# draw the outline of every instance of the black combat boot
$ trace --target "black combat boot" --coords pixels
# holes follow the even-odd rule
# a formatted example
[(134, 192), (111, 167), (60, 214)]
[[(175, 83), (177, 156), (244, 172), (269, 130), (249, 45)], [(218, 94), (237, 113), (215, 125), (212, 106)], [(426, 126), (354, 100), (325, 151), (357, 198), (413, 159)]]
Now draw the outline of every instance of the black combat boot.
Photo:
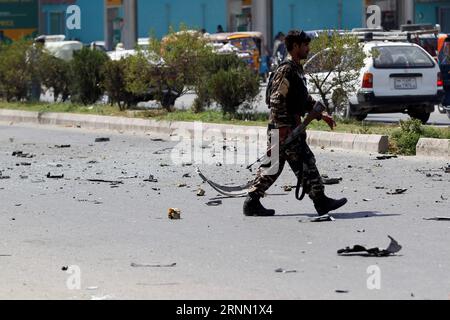
[(245, 216), (256, 216), (263, 217), (274, 216), (275, 214), (275, 210), (271, 210), (265, 209), (261, 203), (260, 202), (260, 197), (256, 195), (252, 194), (250, 194), (247, 198), (244, 204), (243, 211)]
[(317, 198), (313, 200), (314, 202), (315, 207), (320, 217), (327, 214), (332, 211), (334, 211), (344, 206), (348, 201), (346, 198), (336, 200), (328, 198), (325, 194), (320, 194)]

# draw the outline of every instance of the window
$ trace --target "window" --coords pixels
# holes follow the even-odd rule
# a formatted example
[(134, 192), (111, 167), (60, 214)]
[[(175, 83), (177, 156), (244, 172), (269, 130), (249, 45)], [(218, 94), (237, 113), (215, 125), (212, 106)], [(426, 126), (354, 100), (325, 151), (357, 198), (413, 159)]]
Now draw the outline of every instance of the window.
[(384, 69), (391, 68), (389, 69), (406, 68), (433, 68), (435, 65), (433, 60), (425, 53), (423, 49), (417, 47), (403, 46), (386, 46), (384, 47), (377, 47), (373, 49), (374, 53), (374, 67), (377, 68)]
[(64, 22), (64, 16), (62, 12), (49, 12), (49, 17), (48, 34), (51, 35), (56, 35), (63, 34), (65, 33)]

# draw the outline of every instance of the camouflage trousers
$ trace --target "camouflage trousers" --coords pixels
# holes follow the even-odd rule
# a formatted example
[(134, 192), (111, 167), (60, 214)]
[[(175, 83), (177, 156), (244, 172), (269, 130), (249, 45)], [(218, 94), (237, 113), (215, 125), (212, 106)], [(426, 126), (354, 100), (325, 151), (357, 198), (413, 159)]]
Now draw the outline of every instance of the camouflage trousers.
[[(304, 191), (313, 200), (317, 199), (317, 197), (324, 193), (324, 187), (321, 176), (317, 168), (315, 156), (309, 147), (306, 142), (306, 136), (303, 136), (304, 141), (297, 146), (280, 154), (279, 159), (278, 172), (273, 175), (267, 175), (268, 170), (272, 165), (272, 163), (266, 163), (261, 165), (257, 172), (257, 176), (250, 189), (250, 194), (255, 194), (264, 197), (267, 190), (274, 184), (281, 174), (287, 161), (298, 180), (302, 179)], [(269, 139), (269, 141), (269, 147), (271, 144)]]

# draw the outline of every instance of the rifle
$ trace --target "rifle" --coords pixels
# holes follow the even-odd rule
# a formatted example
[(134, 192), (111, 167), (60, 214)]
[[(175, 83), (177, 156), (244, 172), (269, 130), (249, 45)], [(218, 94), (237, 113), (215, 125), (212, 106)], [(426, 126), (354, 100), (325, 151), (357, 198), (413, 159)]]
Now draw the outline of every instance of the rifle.
[[(312, 111), (307, 115), (302, 123), (296, 128), (294, 130), (288, 137), (284, 143), (280, 148), (280, 153), (285, 151), (291, 148), (294, 143), (298, 142), (301, 136), (304, 135), (309, 124), (314, 120), (321, 120), (322, 114), (327, 108), (320, 102), (316, 102), (314, 106)], [(247, 170), (250, 170), (256, 163), (260, 163), (266, 161), (269, 156), (267, 155), (278, 146), (280, 142), (278, 142), (270, 148), (266, 153), (266, 154), (247, 167)]]

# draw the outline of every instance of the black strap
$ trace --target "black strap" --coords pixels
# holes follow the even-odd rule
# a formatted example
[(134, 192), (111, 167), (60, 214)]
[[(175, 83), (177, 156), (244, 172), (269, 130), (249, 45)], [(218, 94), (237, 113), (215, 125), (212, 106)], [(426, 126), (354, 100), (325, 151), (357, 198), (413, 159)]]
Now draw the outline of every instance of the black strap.
[[(299, 138), (300, 142), (298, 146), (301, 159), (301, 167), (297, 177), (298, 178), (297, 183), (296, 189), (295, 196), (298, 201), (302, 201), (305, 197), (307, 192), (307, 181), (304, 176), (303, 165), (303, 163), (305, 159), (305, 149), (306, 139), (305, 140), (303, 136)], [(302, 193), (300, 196), (300, 189), (302, 189)]]

